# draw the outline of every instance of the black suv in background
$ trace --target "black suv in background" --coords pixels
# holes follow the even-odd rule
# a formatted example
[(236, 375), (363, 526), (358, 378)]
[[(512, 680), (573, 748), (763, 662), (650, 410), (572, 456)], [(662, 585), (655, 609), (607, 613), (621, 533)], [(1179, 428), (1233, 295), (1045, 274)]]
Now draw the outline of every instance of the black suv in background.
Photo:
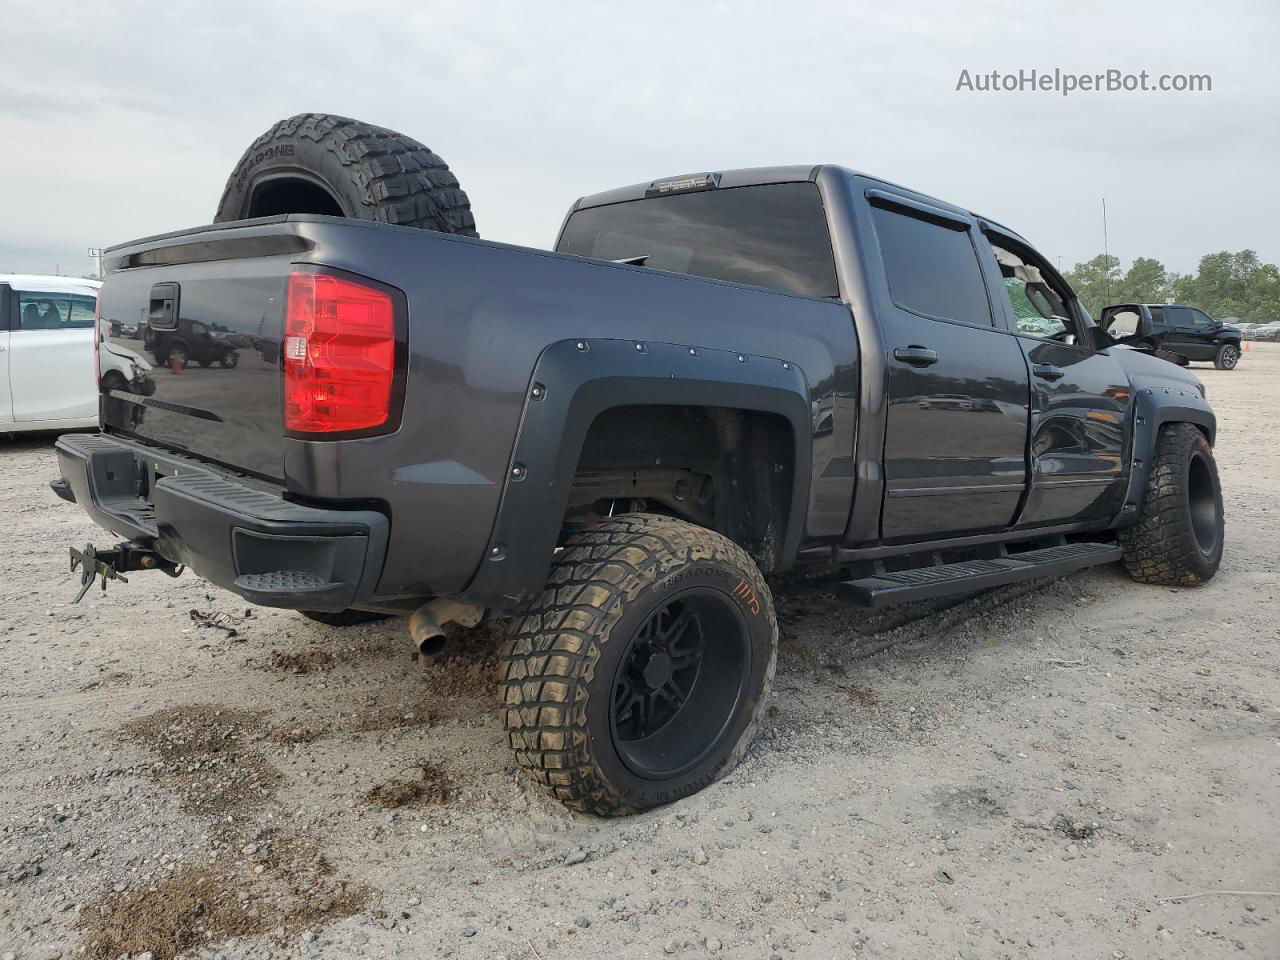
[(1212, 361), (1218, 369), (1231, 370), (1239, 363), (1243, 333), (1238, 327), (1216, 320), (1198, 308), (1179, 304), (1122, 304), (1106, 307), (1103, 312), (1100, 324), (1114, 339), (1138, 343), (1154, 351), (1157, 356), (1183, 366), (1192, 361)]
[(147, 314), (143, 337), (145, 349), (152, 354), (158, 365), (169, 366), (175, 363), (185, 369), (192, 360), (207, 368), (216, 362), (228, 370), (237, 366), (239, 355), (236, 346), (225, 334), (225, 327), (211, 329), (211, 325), (179, 315), (179, 286), (173, 283), (158, 283), (149, 292)]

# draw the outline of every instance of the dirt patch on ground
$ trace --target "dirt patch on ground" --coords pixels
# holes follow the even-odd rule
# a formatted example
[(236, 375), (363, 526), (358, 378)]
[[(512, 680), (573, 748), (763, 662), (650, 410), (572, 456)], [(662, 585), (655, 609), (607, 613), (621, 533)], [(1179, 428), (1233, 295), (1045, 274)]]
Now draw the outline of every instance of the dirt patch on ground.
[(364, 798), (367, 802), (389, 809), (408, 806), (437, 805), (448, 803), (454, 792), (450, 783), (440, 770), (431, 764), (424, 763), (417, 766), (412, 773), (405, 772), (384, 782), (366, 793)]
[(504, 620), (487, 621), (474, 629), (463, 630), (453, 625), (446, 626), (450, 644), (443, 655), (422, 661), (422, 677), (426, 688), (432, 697), (481, 698), (490, 699), (495, 698), (501, 677), (500, 652), (508, 623)]
[(307, 929), (318, 929), (335, 920), (361, 912), (372, 898), (369, 888), (337, 878), (331, 865), (308, 841), (282, 836), (268, 836), (241, 849), (244, 859), (223, 857), (207, 865), (184, 866), (150, 887), (102, 897), (88, 905), (78, 922), (87, 956), (96, 960), (107, 960), (148, 951), (159, 960), (168, 960), (187, 950), (241, 936), (266, 935), (282, 943)]
[(434, 726), (440, 722), (441, 714), (431, 705), (432, 699), (424, 697), (395, 705), (362, 710), (340, 725), (344, 732), (361, 733)]
[(262, 669), (288, 672), (297, 675), (329, 672), (335, 668), (338, 661), (334, 654), (321, 650), (311, 650), (300, 652), (273, 652), (269, 661)]
[(263, 757), (254, 745), (266, 732), (262, 712), (227, 708), (204, 704), (165, 709), (124, 725), (119, 734), (159, 755), (150, 772), (165, 786), (178, 794), (187, 813), (223, 816), (253, 810), (271, 797), (281, 780), (280, 772)]
[(266, 738), (275, 743), (288, 746), (310, 744), (323, 739), (363, 733), (376, 733), (397, 730), (434, 727), (442, 721), (442, 715), (433, 705), (433, 697), (414, 697), (390, 705), (372, 706), (358, 711), (302, 721), (292, 720), (272, 725), (266, 733)]

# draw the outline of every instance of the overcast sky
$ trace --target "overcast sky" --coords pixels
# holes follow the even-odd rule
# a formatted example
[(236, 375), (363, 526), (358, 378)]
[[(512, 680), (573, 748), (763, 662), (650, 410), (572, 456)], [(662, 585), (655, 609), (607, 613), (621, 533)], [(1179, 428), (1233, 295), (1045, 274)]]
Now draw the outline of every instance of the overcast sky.
[[(1280, 17), (1277, 0), (1118, 2), (973, 2), (611, 3), (438, 3), (102, 2), (2, 1), (4, 53), (0, 58), (0, 224), (0, 269), (80, 274), (91, 268), (85, 249), (210, 221), (228, 173), (251, 140), (278, 119), (306, 110), (342, 114), (403, 131), (442, 154), (469, 193), (482, 237), (549, 247), (568, 205), (579, 195), (676, 173), (768, 164), (838, 162), (977, 210), (1018, 230), (1064, 268), (1102, 251), (1101, 197), (1107, 196), (1111, 251), (1126, 261), (1143, 254), (1185, 272), (1207, 251), (1254, 248), (1265, 261), (1280, 261)], [(1077, 73), (1118, 70), (1212, 75), (1208, 93), (957, 93), (959, 74), (1056, 68)]]

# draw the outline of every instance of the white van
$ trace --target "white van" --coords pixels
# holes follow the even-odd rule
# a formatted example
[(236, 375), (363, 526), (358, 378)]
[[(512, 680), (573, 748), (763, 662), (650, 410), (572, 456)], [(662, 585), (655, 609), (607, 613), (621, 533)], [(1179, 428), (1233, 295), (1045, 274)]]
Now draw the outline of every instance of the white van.
[[(94, 325), (99, 281), (67, 277), (0, 274), (0, 432), (46, 430), (50, 431), (97, 427), (99, 414), (99, 392), (94, 366)], [(104, 339), (100, 355), (103, 383), (123, 386), (149, 380), (150, 365), (140, 354)]]

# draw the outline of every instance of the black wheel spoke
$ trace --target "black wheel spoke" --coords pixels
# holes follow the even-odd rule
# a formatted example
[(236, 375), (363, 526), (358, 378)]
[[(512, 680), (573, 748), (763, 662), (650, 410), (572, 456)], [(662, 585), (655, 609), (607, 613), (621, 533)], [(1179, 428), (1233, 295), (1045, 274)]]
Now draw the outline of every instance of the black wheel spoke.
[(697, 663), (700, 658), (700, 654), (697, 650), (692, 652), (684, 653), (671, 657), (671, 663), (673, 672), (678, 672), (688, 667)]
[(691, 630), (694, 619), (693, 615), (687, 606), (682, 606), (681, 610), (667, 621), (659, 636), (659, 640), (671, 648), (679, 644)]
[[(651, 770), (670, 763), (685, 764), (704, 749), (697, 740), (704, 730), (711, 737), (723, 729), (725, 711), (730, 710), (743, 681), (745, 627), (733, 601), (719, 590), (693, 589), (655, 608), (633, 631), (616, 671), (612, 708), (612, 728), (616, 743), (629, 760)], [(714, 656), (718, 669), (710, 673), (703, 671), (703, 661)], [(677, 715), (685, 718), (680, 724), (672, 724)]]

